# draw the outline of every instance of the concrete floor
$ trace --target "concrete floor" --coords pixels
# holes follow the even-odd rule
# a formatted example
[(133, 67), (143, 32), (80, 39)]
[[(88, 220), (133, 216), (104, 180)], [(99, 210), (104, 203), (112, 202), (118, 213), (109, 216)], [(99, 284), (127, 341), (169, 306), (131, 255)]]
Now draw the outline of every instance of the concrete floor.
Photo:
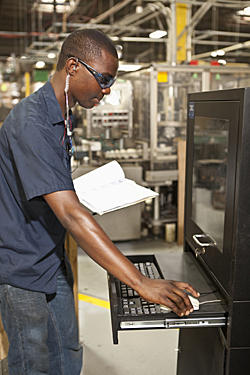
[[(84, 364), (82, 374), (87, 375), (97, 375), (101, 374), (114, 375), (176, 375), (178, 336), (179, 331), (177, 329), (169, 330), (128, 331), (120, 332), (118, 337), (119, 341), (119, 345), (113, 345), (110, 315), (110, 310), (81, 300), (79, 300), (79, 311), (80, 339), (84, 347)], [(78, 283), (79, 293), (97, 298), (103, 300), (108, 301), (107, 273), (92, 260), (79, 248), (78, 265)], [(168, 244), (164, 241), (154, 240), (134, 241), (115, 243), (124, 254), (131, 254), (162, 253), (167, 252), (169, 248), (177, 248), (177, 244)]]

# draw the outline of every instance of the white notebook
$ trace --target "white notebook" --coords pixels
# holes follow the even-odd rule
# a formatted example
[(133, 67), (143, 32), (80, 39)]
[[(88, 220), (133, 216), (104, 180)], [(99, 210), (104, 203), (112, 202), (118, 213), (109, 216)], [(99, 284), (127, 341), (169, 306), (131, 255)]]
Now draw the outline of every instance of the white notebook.
[(144, 201), (149, 198), (155, 198), (158, 194), (150, 189), (139, 185), (132, 180), (126, 178), (122, 168), (117, 161), (113, 161), (85, 174), (73, 180), (75, 190), (80, 202), (94, 213), (98, 213), (99, 215), (126, 207)]

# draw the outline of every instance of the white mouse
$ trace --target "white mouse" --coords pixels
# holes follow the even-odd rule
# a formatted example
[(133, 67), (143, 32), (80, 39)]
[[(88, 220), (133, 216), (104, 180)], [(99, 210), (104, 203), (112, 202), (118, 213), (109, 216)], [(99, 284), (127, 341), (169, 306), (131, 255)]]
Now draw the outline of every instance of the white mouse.
[(188, 296), (192, 305), (194, 310), (199, 310), (199, 300), (190, 295)]
[[(188, 296), (195, 312), (196, 309), (196, 311), (199, 310), (199, 300), (190, 295)], [(167, 312), (173, 311), (169, 308), (169, 307), (162, 305), (160, 305), (161, 309)]]

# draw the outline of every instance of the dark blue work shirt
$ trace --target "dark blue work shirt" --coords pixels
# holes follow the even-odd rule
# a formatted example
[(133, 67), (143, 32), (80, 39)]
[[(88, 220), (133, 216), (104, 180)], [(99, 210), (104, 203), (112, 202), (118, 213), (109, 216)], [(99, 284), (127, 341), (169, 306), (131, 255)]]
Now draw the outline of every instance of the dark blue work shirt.
[(74, 190), (71, 176), (69, 155), (66, 150), (66, 140), (64, 140), (64, 123), (62, 113), (51, 83), (47, 82), (42, 88), (17, 104), (9, 114), (0, 130), (0, 284), (6, 283), (21, 288), (53, 294), (56, 290), (56, 275), (63, 257), (65, 230), (43, 198), (44, 194), (65, 190)]

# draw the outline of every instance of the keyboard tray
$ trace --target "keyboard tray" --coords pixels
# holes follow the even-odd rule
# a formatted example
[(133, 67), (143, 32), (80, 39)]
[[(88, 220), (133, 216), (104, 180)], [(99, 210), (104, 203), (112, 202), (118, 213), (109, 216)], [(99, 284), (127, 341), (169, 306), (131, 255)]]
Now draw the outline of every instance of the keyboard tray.
[[(118, 331), (123, 330), (148, 329), (163, 329), (178, 328), (201, 327), (218, 327), (225, 326), (227, 318), (226, 307), (224, 302), (213, 304), (201, 305), (199, 311), (195, 311), (187, 317), (179, 318), (174, 312), (163, 309), (160, 305), (149, 303), (141, 298), (136, 291), (127, 286), (112, 275), (108, 274), (108, 279), (113, 339), (114, 344), (118, 344)], [(143, 255), (132, 255), (127, 257), (138, 269), (148, 277), (164, 279), (164, 275), (155, 255), (149, 254)], [(205, 290), (204, 297), (202, 294), (199, 300), (222, 300), (221, 296), (214, 286), (207, 280), (205, 275), (200, 275), (200, 269), (195, 279), (202, 289), (201, 289), (192, 282), (192, 285), (200, 291)], [(175, 262), (177, 269), (181, 263), (181, 269), (187, 271), (186, 266), (190, 264), (189, 254), (183, 253), (177, 254), (184, 258), (180, 261)], [(181, 277), (175, 279), (190, 282)], [(194, 274), (194, 266), (192, 265), (192, 271)], [(170, 255), (170, 264), (173, 262)], [(172, 277), (166, 277), (166, 279), (173, 279)], [(173, 254), (174, 258), (177, 255)]]

